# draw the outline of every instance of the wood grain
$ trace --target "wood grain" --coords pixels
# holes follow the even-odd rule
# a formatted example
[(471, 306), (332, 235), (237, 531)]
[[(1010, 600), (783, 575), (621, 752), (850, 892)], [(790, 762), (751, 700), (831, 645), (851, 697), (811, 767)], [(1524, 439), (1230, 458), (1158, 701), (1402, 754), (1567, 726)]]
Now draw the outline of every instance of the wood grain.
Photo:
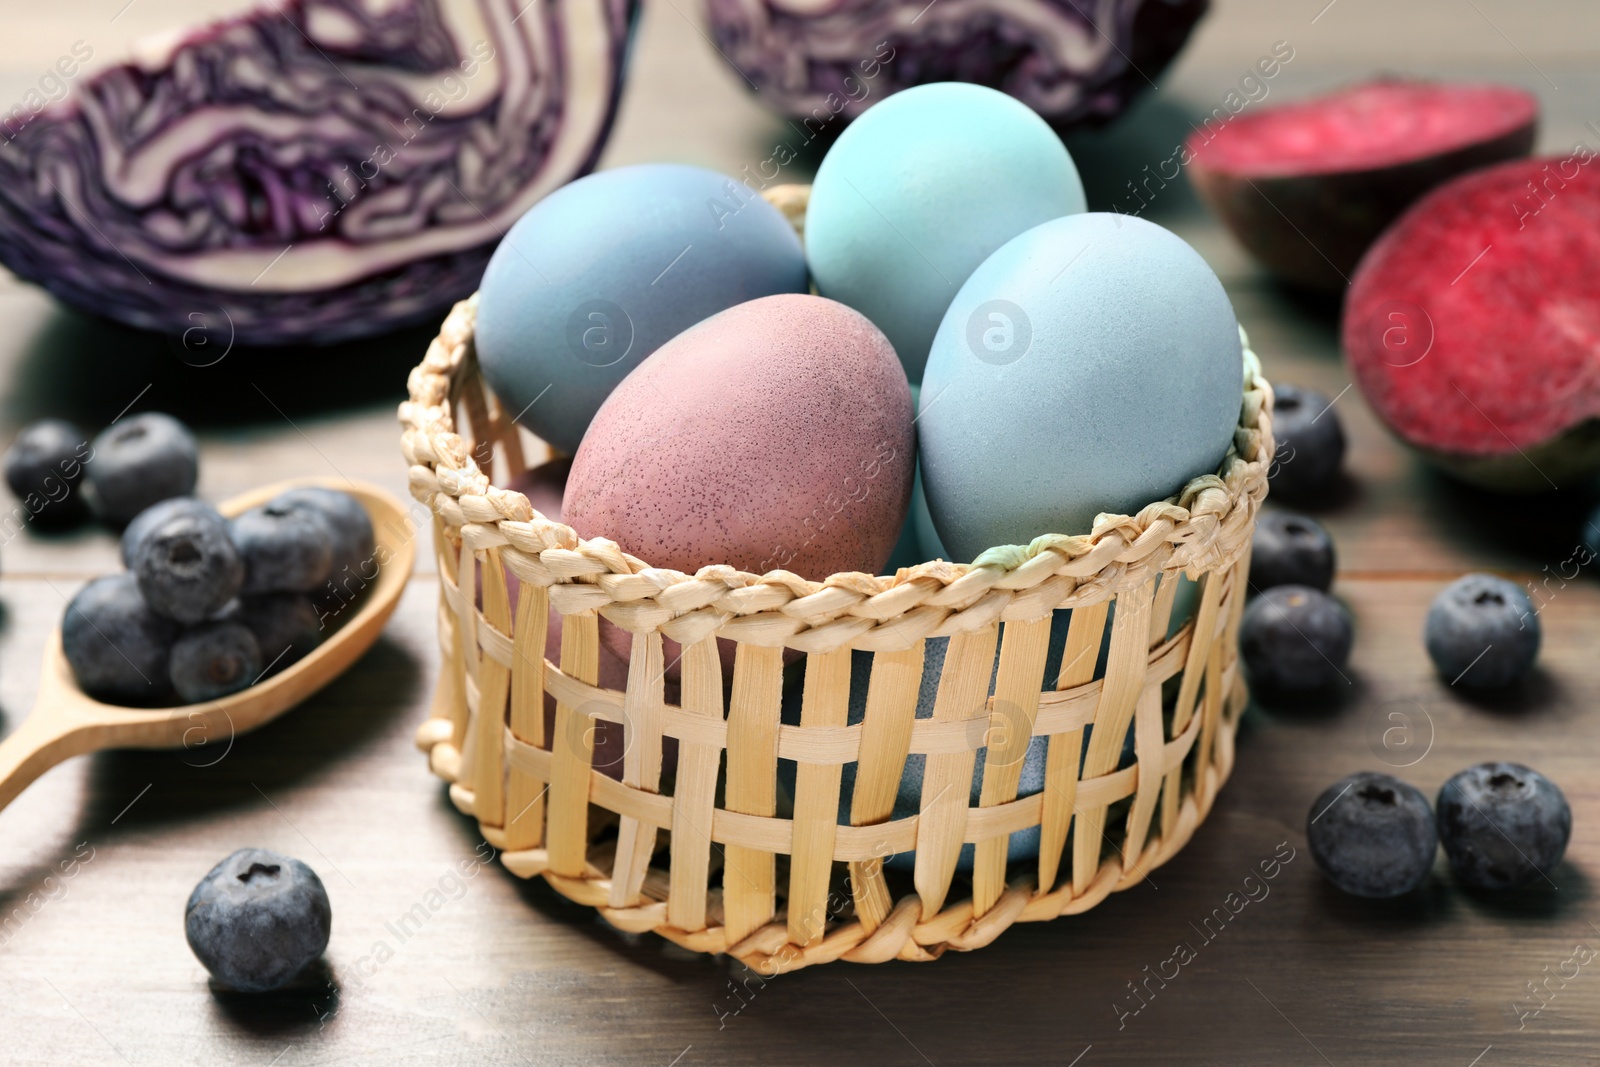
[[(1592, 580), (1550, 581), (1540, 673), (1528, 687), (1500, 700), (1470, 699), (1434, 677), (1419, 644), (1426, 605), (1445, 579), (1476, 567), (1541, 579), (1570, 556), (1590, 488), (1509, 504), (1450, 486), (1397, 447), (1353, 389), (1338, 358), (1336, 306), (1281, 291), (1172, 183), (1146, 213), (1186, 237), (1217, 269), (1271, 376), (1326, 390), (1350, 435), (1349, 486), (1318, 512), (1339, 543), (1339, 593), (1358, 620), (1349, 686), (1319, 706), (1251, 709), (1242, 725), (1234, 774), (1188, 848), (1143, 884), (1078, 917), (1017, 926), (989, 947), (928, 964), (828, 965), (777, 980), (606, 927), (591, 911), (505, 873), (411, 746), (438, 679), (437, 565), (428, 551), (386, 634), (351, 672), (282, 720), (197, 753), (114, 752), (77, 759), (48, 773), (0, 815), (0, 1064), (486, 1064), (727, 1065), (1112, 1063), (1592, 1064), (1600, 1025), (1600, 971), (1566, 964), (1577, 944), (1600, 947), (1593, 874), (1600, 851), (1600, 666), (1600, 590)], [(329, 351), (236, 351), (211, 369), (186, 366), (165, 343), (62, 309), (35, 289), (0, 275), (0, 417), (8, 432), (31, 418), (61, 414), (98, 428), (130, 403), (191, 419), (203, 434), (202, 494), (218, 500), (278, 478), (320, 475), (373, 481), (406, 498), (393, 414), (433, 326)], [(1283, 99), (1385, 70), (1512, 81), (1543, 97), (1542, 150), (1566, 150), (1600, 114), (1600, 7), (1572, 2), (1219, 0), (1184, 56), (1123, 124), (1069, 139), (1096, 208), (1118, 207), (1127, 182), (1161, 159), (1277, 39), (1295, 48), (1269, 99)], [(1501, 900), (1457, 892), (1442, 866), (1418, 899), (1379, 905), (1346, 899), (1324, 885), (1304, 849), (1305, 812), (1326, 784), (1358, 768), (1388, 769), (1430, 793), (1459, 768), (1490, 757), (1522, 760), (1559, 781), (1576, 811), (1570, 856), (1548, 886)], [(303, 857), (326, 882), (336, 915), (327, 969), (286, 994), (255, 1000), (213, 994), (181, 936), (182, 905), (192, 885), (227, 852), (253, 844)], [(784, 133), (700, 36), (694, 4), (646, 4), (628, 93), (605, 164), (676, 159), (732, 171), (764, 159)], [(117, 565), (114, 539), (89, 530), (46, 539), (25, 532), (0, 547), (0, 708), (5, 732), (17, 731), (37, 692), (44, 643), (78, 584)], [(109, 58), (127, 35), (240, 5), (213, 0), (135, 0), (77, 5), (16, 5), (0, 48), (0, 87), (17, 99), (66, 45), (83, 38)], [(806, 180), (820, 158), (820, 142), (801, 154), (782, 180)], [(777, 872), (733, 875), (754, 878), (753, 929)], [(513, 776), (508, 810), (545, 788)], [(543, 727), (530, 705), (517, 726), (528, 737)], [(1068, 796), (1053, 827), (1064, 838), (1073, 807)], [(1549, 982), (1540, 1014), (1527, 984)]]

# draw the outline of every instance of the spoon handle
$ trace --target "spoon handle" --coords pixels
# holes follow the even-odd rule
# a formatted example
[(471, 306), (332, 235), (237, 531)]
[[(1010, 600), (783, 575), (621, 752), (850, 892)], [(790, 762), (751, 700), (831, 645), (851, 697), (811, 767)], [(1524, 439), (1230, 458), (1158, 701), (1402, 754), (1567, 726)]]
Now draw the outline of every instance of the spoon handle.
[(89, 733), (78, 724), (36, 709), (0, 745), (0, 810), (4, 808), (31, 783), (51, 767), (90, 748)]

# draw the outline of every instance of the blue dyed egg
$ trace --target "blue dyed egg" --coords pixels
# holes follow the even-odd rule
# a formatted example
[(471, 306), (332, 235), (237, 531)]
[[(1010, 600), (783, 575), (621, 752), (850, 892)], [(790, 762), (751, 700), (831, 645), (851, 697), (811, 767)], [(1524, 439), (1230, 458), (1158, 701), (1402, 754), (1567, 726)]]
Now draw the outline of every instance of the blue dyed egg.
[[(917, 719), (932, 718), (949, 638), (928, 638), (915, 713)], [(898, 820), (916, 816), (920, 810), (926, 756), (912, 752), (907, 757), (890, 819)], [(1068, 608), (1053, 612), (1044, 667), (1040, 681), (1041, 693), (1054, 690), (1059, 677), (1072, 614)], [(1026, 747), (1016, 796), (1028, 796), (1043, 792), (1050, 738), (1035, 735)], [(873, 656), (867, 652), (852, 652), (848, 721), (852, 725), (864, 722)], [(1168, 640), (1193, 619), (1198, 609), (1199, 585), (1179, 575), (1167, 634)], [(1036, 826), (1009, 836), (1007, 852), (1008, 864), (1036, 858), (1041, 836)], [(858, 764), (852, 762), (842, 767), (838, 822), (848, 826)], [(784, 724), (799, 725), (804, 683), (791, 685), (786, 691), (781, 716)], [(1116, 604), (1113, 599), (1107, 617), (1092, 679), (1104, 677)], [(988, 749), (980, 748), (976, 753), (969, 804), (979, 805)], [(908, 871), (914, 868), (915, 850), (885, 857), (886, 867)], [(1133, 723), (1129, 725), (1118, 766), (1127, 767), (1135, 760)], [(975, 858), (975, 847), (967, 843), (958, 854), (957, 870), (970, 874)], [(795, 764), (783, 760), (779, 779), (792, 799), (795, 782)], [(1087, 753), (1094, 726), (1087, 725), (1079, 755), (1080, 764)], [(988, 691), (992, 696), (998, 679), (999, 656), (998, 649)], [(1003, 646), (1004, 624), (999, 637)]]
[(1131, 513), (1177, 492), (1193, 477), (1217, 470), (1233, 439), (1242, 397), (1242, 349), (1234, 311), (1215, 273), (1185, 241), (1158, 225), (1127, 215), (1092, 213), (1053, 219), (1010, 240), (974, 271), (946, 311), (933, 344), (923, 385), (918, 426), (921, 471), (933, 524), (955, 561), (967, 563), (992, 546), (1027, 543), (1040, 534), (1087, 534), (1099, 513)]
[[(928, 509), (919, 469), (914, 479), (910, 506), (895, 547), (883, 572), (892, 576), (899, 569), (934, 560), (949, 558), (934, 529)], [(920, 386), (911, 385), (913, 411), (918, 410)]]
[(599, 172), (562, 187), (535, 205), (514, 225), (493, 256), (481, 283), (476, 325), (476, 346), (483, 374), (505, 407), (522, 425), (563, 452), (575, 452), (593, 416), (616, 384), (637, 364), (681, 331), (734, 305), (772, 294), (806, 292), (808, 285), (802, 246), (787, 219), (752, 190), (712, 170), (673, 164), (649, 164)]
[(998, 91), (970, 84), (934, 83), (898, 92), (868, 109), (843, 132), (822, 161), (813, 184), (806, 219), (806, 255), (819, 293), (860, 310), (888, 336), (913, 383), (920, 380), (939, 319), (969, 274), (1006, 241), (1039, 223), (1086, 209), (1082, 184), (1072, 159), (1056, 134), (1028, 107)]

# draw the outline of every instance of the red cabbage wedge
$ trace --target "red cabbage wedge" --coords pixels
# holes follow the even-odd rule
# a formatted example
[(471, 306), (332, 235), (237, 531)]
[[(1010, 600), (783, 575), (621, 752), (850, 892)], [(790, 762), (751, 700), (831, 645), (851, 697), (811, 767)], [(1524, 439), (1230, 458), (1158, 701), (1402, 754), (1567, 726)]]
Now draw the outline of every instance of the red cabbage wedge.
[(613, 122), (637, 0), (283, 0), (275, 6), (152, 42), (134, 59), (98, 73), (61, 104), (28, 121), (0, 153), (0, 261), (71, 304), (137, 327), (179, 333), (204, 320), (246, 344), (330, 343), (431, 318), (474, 289), (495, 246), (515, 220), (546, 193), (592, 168)]
[(1058, 127), (1101, 124), (1115, 117), (1166, 68), (1209, 7), (1207, 0), (900, 0), (704, 0), (715, 42), (725, 58), (771, 108), (806, 123), (808, 140), (836, 116), (854, 117), (876, 100), (899, 89), (937, 81), (966, 81), (1001, 90), (1021, 100)]

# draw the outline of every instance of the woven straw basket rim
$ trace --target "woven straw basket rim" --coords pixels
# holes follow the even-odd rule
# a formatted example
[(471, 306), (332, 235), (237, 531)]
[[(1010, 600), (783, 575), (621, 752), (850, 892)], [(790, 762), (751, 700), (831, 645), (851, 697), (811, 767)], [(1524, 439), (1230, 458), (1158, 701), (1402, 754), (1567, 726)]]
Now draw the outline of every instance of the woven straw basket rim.
[[(695, 951), (730, 953), (766, 975), (830, 961), (926, 960), (987, 944), (1014, 923), (1085, 911), (1176, 854), (1204, 818), (1233, 763), (1232, 735), (1246, 697), (1233, 650), (1251, 538), (1273, 453), (1271, 389), (1246, 342), (1240, 420), (1220, 468), (1132, 515), (1101, 515), (1088, 535), (1048, 535), (987, 551), (970, 565), (933, 560), (887, 575), (841, 572), (816, 581), (780, 569), (760, 575), (713, 563), (692, 574), (653, 566), (605, 538), (585, 538), (489, 480), (497, 449), (514, 472), (524, 465), (516, 425), (481, 381), (472, 342), (477, 296), (457, 304), (409, 379), (409, 399), (399, 407), (411, 494), (433, 512), (441, 576), (440, 639), (445, 662), (432, 716), (417, 733), (418, 746), (515, 875), (537, 876), (626, 931), (653, 931)], [(1029, 737), (1082, 739), (1085, 727), (1100, 725), (1084, 760), (1061, 760), (1073, 800), (1017, 795), (1016, 768), (1003, 766), (978, 807), (941, 793), (908, 819), (889, 814), (907, 752), (926, 754), (929, 777), (960, 773), (987, 738), (970, 729), (998, 711), (1002, 690), (1028, 706)], [(1102, 682), (1091, 655), (1041, 696), (1036, 682), (1053, 611), (1076, 607), (1068, 645), (1112, 649)], [(603, 774), (564, 726), (599, 719), (627, 723), (629, 753), (620, 783)], [(595, 685), (598, 616), (634, 635), (626, 693)], [(886, 696), (870, 695), (863, 725), (843, 720), (851, 650), (873, 653), (873, 693), (882, 664)], [(1036, 827), (1056, 849), (1084, 820), (1076, 847), (1005, 876), (1007, 836)], [(927, 637), (950, 637), (933, 718), (910, 719)], [(808, 654), (801, 725), (779, 725), (781, 648)], [(879, 797), (861, 825), (836, 824), (841, 764), (866, 760), (856, 781)], [(854, 919), (808, 923), (838, 863), (848, 864)], [(892, 900), (877, 847), (918, 852), (916, 891)], [(682, 706), (665, 704), (660, 678), (662, 636), (685, 648)], [(1177, 574), (1205, 581), (1196, 614), (1168, 634)], [(795, 814), (785, 818), (770, 798), (780, 755), (799, 764)], [(970, 897), (948, 900), (961, 841), (979, 843)], [(765, 194), (801, 229), (807, 189), (781, 186)], [(559, 666), (544, 657), (546, 606), (567, 617)], [(681, 751), (674, 791), (660, 793), (663, 736), (677, 737)], [(740, 645), (728, 707), (713, 636)], [(1132, 797), (1123, 850), (1107, 833), (1108, 806)], [(736, 867), (764, 879), (767, 905), (728, 883)], [(726, 891), (707, 885), (707, 852), (721, 842)], [(998, 688), (984, 703), (1000, 622), (1006, 624)], [(1136, 764), (1119, 767), (1113, 745), (1136, 728)], [(505, 572), (523, 582), (515, 627), (506, 600)], [(671, 842), (671, 868), (653, 866), (663, 831)], [(545, 695), (557, 702), (556, 734), (546, 737)], [(789, 891), (773, 881), (778, 861), (789, 863)], [(924, 859), (946, 865), (937, 879), (924, 878)], [(457, 433), (456, 410), (465, 413), (474, 441)], [(482, 605), (472, 591), (482, 573)]]
[[(606, 537), (583, 539), (570, 527), (539, 514), (523, 493), (495, 488), (484, 471), (492, 441), (472, 450), (454, 428), (455, 385), (471, 360), (477, 294), (457, 304), (408, 382), (410, 398), (399, 409), (411, 493), (460, 534), (470, 550), (504, 547), (506, 562), (521, 578), (552, 586), (552, 604), (563, 614), (610, 608), (607, 618), (633, 633), (653, 628), (686, 645), (709, 634), (765, 645), (782, 644), (806, 652), (828, 651), (842, 644), (867, 651), (890, 647), (871, 641), (869, 631), (893, 629), (899, 648), (928, 636), (952, 636), (1009, 616), (1004, 601), (1030, 594), (1030, 609), (1059, 592), (1050, 609), (1094, 604), (1159, 572), (1197, 574), (1235, 563), (1248, 546), (1274, 448), (1271, 426), (1272, 393), (1256, 355), (1245, 343), (1241, 414), (1232, 445), (1216, 473), (1193, 478), (1174, 496), (1151, 503), (1133, 515), (1101, 514), (1088, 535), (1041, 534), (1028, 544), (992, 547), (970, 564), (932, 560), (887, 576), (845, 571), (815, 581), (781, 569), (760, 575), (715, 563), (691, 573), (652, 566)], [(794, 624), (782, 636), (738, 621), (775, 612)], [(923, 606), (949, 610), (950, 614), (926, 627), (906, 628), (904, 616)], [(706, 626), (705, 609), (713, 605), (735, 616), (730, 629)], [(874, 624), (846, 634), (828, 629), (852, 620)], [(745, 604), (724, 602), (736, 590)], [(980, 603), (988, 610), (968, 615)]]

